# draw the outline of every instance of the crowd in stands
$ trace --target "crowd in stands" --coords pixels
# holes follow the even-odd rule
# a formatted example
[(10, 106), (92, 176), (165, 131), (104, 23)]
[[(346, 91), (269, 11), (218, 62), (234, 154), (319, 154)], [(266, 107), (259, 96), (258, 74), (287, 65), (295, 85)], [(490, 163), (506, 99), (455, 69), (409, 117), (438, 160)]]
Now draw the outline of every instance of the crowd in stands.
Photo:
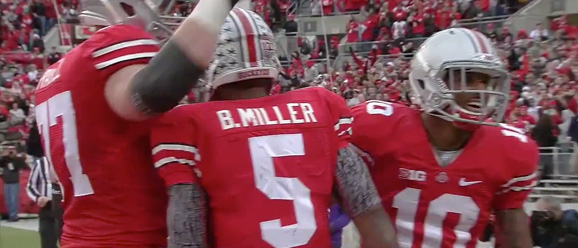
[(0, 26), (0, 123), (10, 123), (9, 127), (1, 126), (0, 131), (0, 141), (3, 146), (8, 142), (15, 144), (27, 137), (29, 128), (34, 119), (34, 111), (30, 111), (34, 105), (34, 99), (33, 95), (36, 84), (41, 75), (42, 71), (48, 63), (47, 58), (56, 56), (55, 51), (49, 56), (43, 55), (48, 53), (44, 45), (43, 38), (56, 23), (59, 17), (64, 21), (76, 14), (75, 10), (78, 6), (78, 0), (0, 0), (1, 17)]
[[(412, 104), (407, 84), (411, 54), (418, 46), (411, 38), (426, 37), (439, 30), (457, 25), (457, 20), (507, 14), (519, 8), (516, 1), (500, 1), (492, 5), (496, 1), (415, 0), (411, 1), (389, 0), (312, 0), (312, 13), (323, 11), (326, 15), (355, 12), (360, 14), (352, 16), (343, 41), (337, 36), (332, 36), (329, 41), (330, 58), (343, 57), (337, 68), (315, 61), (328, 55), (323, 38), (313, 42), (301, 36), (298, 40), (300, 51), (295, 52), (287, 59), (291, 65), (286, 68), (273, 92), (278, 93), (296, 88), (313, 85), (325, 87), (334, 92), (342, 95), (351, 106), (367, 100), (384, 100)], [(570, 127), (570, 120), (578, 111), (575, 95), (577, 86), (578, 64), (578, 28), (567, 24), (565, 16), (553, 20), (548, 28), (537, 24), (535, 30), (520, 30), (513, 34), (506, 25), (495, 27), (493, 23), (483, 24), (483, 33), (493, 40), (512, 75), (511, 102), (505, 122), (534, 133), (541, 146), (550, 146), (570, 140), (565, 134)], [(60, 17), (63, 22), (73, 20), (77, 13), (78, 0), (0, 0), (2, 15), (0, 42), (3, 56), (0, 62), (0, 121), (29, 120), (5, 130), (0, 130), (0, 140), (18, 140), (27, 136), (26, 131), (34, 117), (30, 107), (34, 105), (33, 93), (35, 85), (45, 66), (56, 61), (61, 56), (55, 51), (45, 51), (42, 38)], [(288, 12), (293, 0), (255, 0), (253, 4), (256, 12), (264, 16), (272, 24), (277, 18), (274, 11), (281, 14), (285, 26), (294, 24), (294, 16)], [(175, 7), (173, 15), (186, 16), (195, 6), (195, 2), (179, 2)], [(199, 100), (198, 94), (191, 94), (190, 101)], [(339, 55), (339, 44), (346, 45)]]

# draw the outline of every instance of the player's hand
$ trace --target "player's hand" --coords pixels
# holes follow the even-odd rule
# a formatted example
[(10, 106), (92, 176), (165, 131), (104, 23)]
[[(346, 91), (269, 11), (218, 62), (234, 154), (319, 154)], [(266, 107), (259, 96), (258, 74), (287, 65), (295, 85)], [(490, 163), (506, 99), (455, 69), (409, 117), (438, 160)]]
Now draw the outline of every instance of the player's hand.
[(51, 200), (49, 198), (41, 196), (37, 200), (37, 204), (39, 207), (43, 207), (47, 205), (46, 204)]

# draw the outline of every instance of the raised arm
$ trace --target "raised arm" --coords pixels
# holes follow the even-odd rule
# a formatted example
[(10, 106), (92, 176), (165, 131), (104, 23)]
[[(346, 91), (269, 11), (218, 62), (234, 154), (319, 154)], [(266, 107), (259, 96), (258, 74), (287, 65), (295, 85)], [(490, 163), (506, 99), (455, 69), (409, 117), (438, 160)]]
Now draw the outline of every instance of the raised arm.
[(215, 50), (220, 29), (227, 15), (237, 0), (201, 0), (192, 13), (184, 20), (171, 38), (156, 55), (152, 58), (148, 64), (136, 64), (125, 67), (117, 71), (108, 78), (105, 89), (105, 95), (110, 108), (121, 117), (128, 120), (143, 120), (152, 115), (165, 112), (176, 106), (179, 102), (196, 84), (198, 79), (209, 65)]

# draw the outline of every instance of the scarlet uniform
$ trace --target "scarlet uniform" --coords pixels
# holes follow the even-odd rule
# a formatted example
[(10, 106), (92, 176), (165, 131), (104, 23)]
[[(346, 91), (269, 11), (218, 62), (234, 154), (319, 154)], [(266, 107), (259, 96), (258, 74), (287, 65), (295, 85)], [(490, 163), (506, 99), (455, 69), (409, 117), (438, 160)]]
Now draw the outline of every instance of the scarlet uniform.
[(151, 167), (152, 161), (148, 144), (150, 127), (148, 122), (131, 122), (123, 120), (110, 109), (105, 99), (104, 87), (107, 79), (114, 73), (124, 67), (136, 64), (146, 64), (159, 49), (158, 44), (151, 35), (136, 27), (125, 25), (114, 25), (98, 32), (48, 69), (41, 80), (36, 93), (37, 105), (36, 116), (48, 158), (53, 165), (63, 187), (64, 201), (64, 223), (62, 241), (62, 247), (70, 248), (113, 247), (166, 247), (166, 223), (165, 219), (167, 196), (162, 180)]
[(153, 155), (156, 167), (168, 186), (180, 183), (198, 183), (206, 191), (209, 200), (210, 242), (212, 247), (256, 248), (267, 247), (309, 247), (316, 248), (331, 247), (328, 218), (328, 210), (335, 181), (336, 160), (339, 149), (348, 145), (351, 131), (351, 112), (342, 98), (322, 88), (312, 87), (283, 94), (255, 99), (207, 103), (179, 106), (163, 116), (153, 127), (152, 135)]
[(401, 105), (377, 101), (370, 101), (353, 108), (354, 121), (352, 143), (362, 150), (363, 155), (371, 161), (368, 166), (381, 197), (384, 207), (396, 224), (401, 248), (439, 247), (446, 248), (459, 247), (474, 248), (487, 223), (492, 209), (500, 210), (521, 208), (532, 187), (536, 184), (536, 169), (538, 162), (538, 149), (536, 143), (525, 135), (524, 132), (508, 126), (481, 126), (473, 134), (468, 143), (456, 159), (447, 166), (440, 166), (436, 158), (421, 120), (420, 111)]

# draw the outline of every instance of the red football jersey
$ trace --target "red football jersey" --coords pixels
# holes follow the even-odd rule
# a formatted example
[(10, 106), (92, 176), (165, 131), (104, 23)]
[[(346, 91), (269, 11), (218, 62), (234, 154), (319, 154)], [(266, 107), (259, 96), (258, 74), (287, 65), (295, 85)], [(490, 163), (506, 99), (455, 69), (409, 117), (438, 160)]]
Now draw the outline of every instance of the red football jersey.
[(492, 126), (481, 126), (473, 135), (461, 153), (453, 162), (446, 166), (439, 165), (422, 123), (421, 111), (401, 105), (378, 101), (370, 101), (352, 108), (354, 118), (352, 143), (360, 149), (363, 156), (369, 161), (368, 166), (381, 197), (384, 207), (396, 225), (401, 248), (437, 247), (446, 248), (458, 247), (475, 248), (478, 240), (485, 227), (492, 210), (512, 209), (521, 208), (532, 188), (536, 183), (536, 172), (538, 161), (538, 148), (535, 142), (526, 136), (523, 131), (504, 125), (498, 127)]
[(70, 248), (115, 247), (166, 247), (166, 222), (165, 218), (167, 198), (162, 180), (152, 167), (152, 159), (148, 143), (149, 139), (150, 122), (131, 122), (123, 120), (110, 109), (105, 99), (104, 89), (106, 81), (113, 73), (127, 66), (137, 64), (146, 64), (159, 50), (158, 43), (146, 32), (133, 26), (123, 25), (115, 25), (102, 30), (74, 49), (47, 70), (41, 79), (36, 94), (36, 116), (47, 156), (53, 165), (62, 185), (64, 197), (64, 223), (62, 241), (62, 247)]
[(216, 102), (179, 106), (166, 114), (154, 124), (151, 135), (155, 165), (168, 186), (180, 183), (196, 183), (202, 186), (208, 195), (210, 228), (208, 240), (213, 247), (257, 248), (266, 247), (307, 247), (316, 248), (331, 247), (328, 218), (328, 210), (335, 181), (335, 169), (338, 149), (348, 146), (351, 128), (351, 113), (343, 98), (322, 88), (312, 87), (279, 95), (247, 100)]

